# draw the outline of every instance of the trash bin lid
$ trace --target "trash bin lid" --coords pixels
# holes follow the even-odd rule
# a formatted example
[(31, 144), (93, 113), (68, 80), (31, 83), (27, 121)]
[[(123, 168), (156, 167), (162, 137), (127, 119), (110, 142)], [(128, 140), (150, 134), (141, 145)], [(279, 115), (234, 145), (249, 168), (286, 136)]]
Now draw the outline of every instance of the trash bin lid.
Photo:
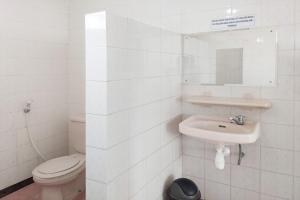
[(200, 200), (201, 196), (201, 194), (196, 184), (192, 181), (188, 179), (184, 178), (179, 178), (181, 179), (176, 179), (171, 185), (168, 192), (170, 197), (175, 200)]

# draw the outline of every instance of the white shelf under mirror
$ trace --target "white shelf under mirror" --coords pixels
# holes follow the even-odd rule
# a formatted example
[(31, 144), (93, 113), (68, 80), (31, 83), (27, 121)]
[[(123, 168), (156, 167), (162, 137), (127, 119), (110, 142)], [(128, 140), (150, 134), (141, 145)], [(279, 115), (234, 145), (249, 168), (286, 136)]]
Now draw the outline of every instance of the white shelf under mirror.
[(258, 108), (267, 109), (272, 107), (272, 105), (270, 101), (263, 99), (257, 99), (229, 97), (223, 97), (203, 96), (185, 96), (187, 97), (183, 97), (183, 101), (186, 102), (194, 104), (209, 105), (231, 106), (238, 107)]

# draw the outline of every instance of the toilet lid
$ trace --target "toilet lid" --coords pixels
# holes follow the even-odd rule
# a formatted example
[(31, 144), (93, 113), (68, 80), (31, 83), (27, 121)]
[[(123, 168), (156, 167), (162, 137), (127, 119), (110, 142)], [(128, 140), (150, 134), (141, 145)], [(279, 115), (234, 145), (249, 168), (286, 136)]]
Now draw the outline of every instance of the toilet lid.
[(80, 163), (80, 161), (78, 158), (70, 156), (66, 156), (62, 157), (54, 159), (47, 161), (39, 166), (38, 169), (39, 172), (43, 174), (53, 174), (65, 171), (70, 169), (74, 167)]

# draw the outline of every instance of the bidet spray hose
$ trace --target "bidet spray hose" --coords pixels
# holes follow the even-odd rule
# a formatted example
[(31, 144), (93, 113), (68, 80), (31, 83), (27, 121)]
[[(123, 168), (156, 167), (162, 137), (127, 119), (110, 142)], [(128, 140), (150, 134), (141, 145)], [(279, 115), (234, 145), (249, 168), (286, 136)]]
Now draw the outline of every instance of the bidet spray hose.
[(45, 156), (41, 153), (39, 149), (35, 143), (32, 137), (30, 130), (29, 131), (28, 121), (27, 114), (28, 116), (31, 110), (31, 102), (27, 102), (24, 108), (23, 113), (24, 111), (25, 124), (25, 128), (31, 144), (33, 148), (40, 158), (44, 161), (46, 161), (47, 160)]

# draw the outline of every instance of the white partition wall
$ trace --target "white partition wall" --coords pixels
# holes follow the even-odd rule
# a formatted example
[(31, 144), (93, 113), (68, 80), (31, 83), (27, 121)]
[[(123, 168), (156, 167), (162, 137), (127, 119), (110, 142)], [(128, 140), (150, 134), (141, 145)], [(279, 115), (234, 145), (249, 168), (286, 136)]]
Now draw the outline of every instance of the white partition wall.
[(175, 178), (181, 176), (181, 142), (177, 126), (181, 119), (181, 103), (177, 100), (181, 92), (181, 36), (177, 34), (153, 27), (125, 18), (115, 16), (102, 12), (86, 15), (86, 103), (87, 135), (87, 200), (94, 200), (106, 199), (113, 200), (141, 199), (148, 200), (163, 199), (163, 193), (169, 182)]

